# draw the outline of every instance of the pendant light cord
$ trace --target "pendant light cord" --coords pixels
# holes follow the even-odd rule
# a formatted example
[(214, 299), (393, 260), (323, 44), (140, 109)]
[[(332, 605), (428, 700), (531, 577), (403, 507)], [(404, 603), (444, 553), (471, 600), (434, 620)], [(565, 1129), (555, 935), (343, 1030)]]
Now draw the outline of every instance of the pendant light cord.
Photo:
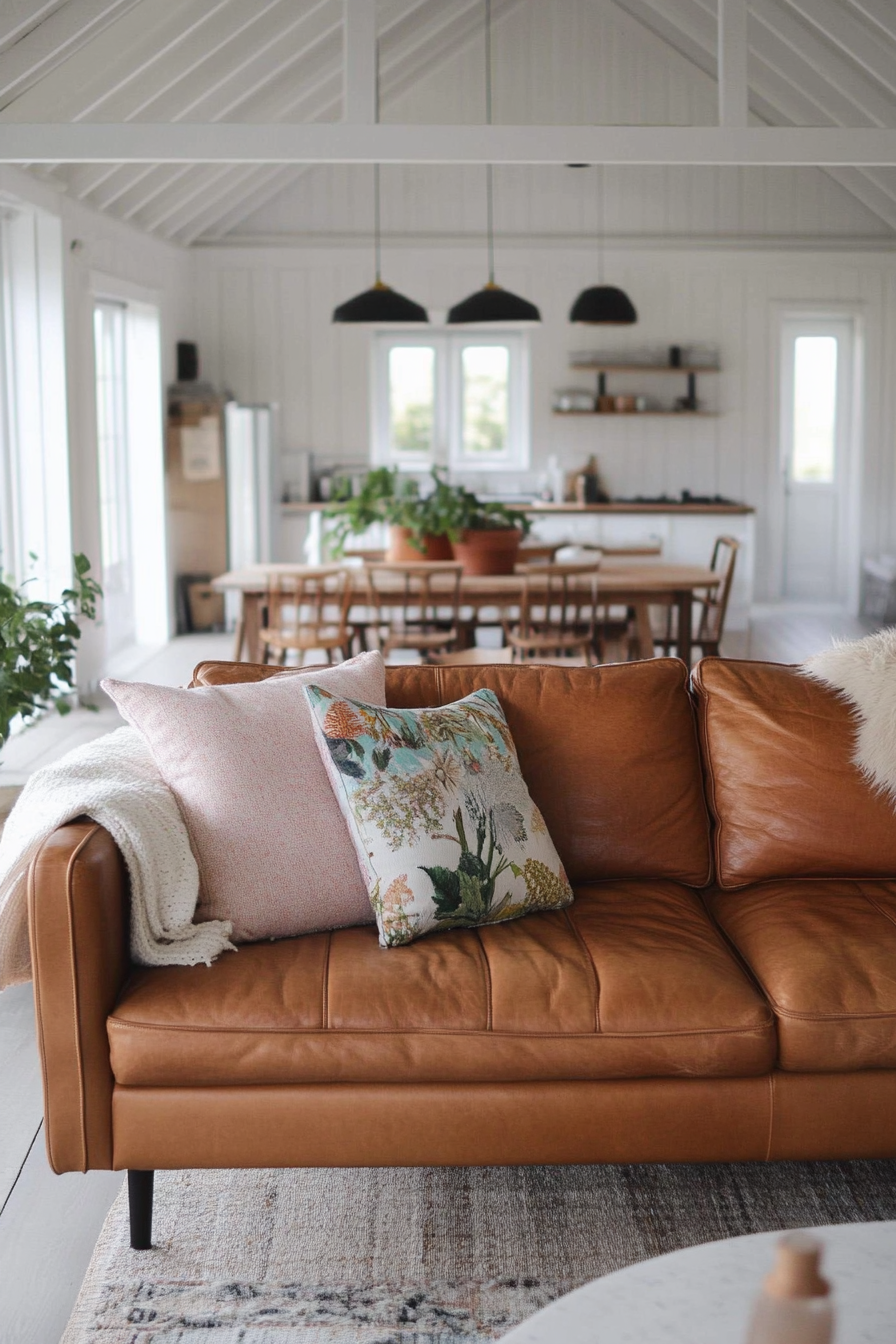
[[(382, 285), (381, 272), (381, 223), (380, 200), (380, 165), (377, 161), (374, 165), (374, 239), (375, 261), (375, 285)], [(375, 37), (374, 52), (375, 72), (374, 109), (374, 124), (378, 126), (380, 118), (379, 42), (379, 38)]]
[(599, 227), (598, 238), (597, 278), (599, 286), (603, 285), (604, 240), (606, 225), (605, 190), (605, 165), (599, 164), (597, 177), (599, 195), (598, 210)]
[[(491, 0), (485, 0), (485, 86), (486, 120), (487, 125), (492, 126), (492, 67), (491, 44)], [(488, 265), (489, 285), (495, 285), (494, 251), (493, 173), (493, 167), (490, 162), (487, 166), (487, 219)]]

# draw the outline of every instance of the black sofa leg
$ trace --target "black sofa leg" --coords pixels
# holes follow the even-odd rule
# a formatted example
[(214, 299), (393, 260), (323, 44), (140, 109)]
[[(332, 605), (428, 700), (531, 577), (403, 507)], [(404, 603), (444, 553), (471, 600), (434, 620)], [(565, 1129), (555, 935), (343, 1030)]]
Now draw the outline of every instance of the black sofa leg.
[(153, 1201), (154, 1171), (136, 1170), (128, 1170), (128, 1193), (131, 1248), (137, 1250), (151, 1249), (152, 1244), (152, 1223)]

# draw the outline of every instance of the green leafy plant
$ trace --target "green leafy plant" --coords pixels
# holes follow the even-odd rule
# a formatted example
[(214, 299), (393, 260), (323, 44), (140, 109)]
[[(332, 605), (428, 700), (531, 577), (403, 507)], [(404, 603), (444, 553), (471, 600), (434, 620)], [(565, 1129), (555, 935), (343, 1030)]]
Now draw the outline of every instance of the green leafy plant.
[(349, 538), (360, 534), (377, 522), (408, 529), (410, 544), (423, 553), (427, 536), (446, 536), (452, 541), (460, 540), (465, 530), (489, 530), (497, 528), (520, 528), (526, 535), (532, 524), (525, 514), (494, 501), (484, 502), (463, 486), (451, 486), (438, 468), (431, 472), (432, 488), (424, 495), (416, 478), (403, 476), (397, 468), (380, 467), (368, 472), (358, 492), (353, 494), (350, 479), (341, 477), (334, 484), (335, 496), (324, 516), (334, 521), (328, 535), (329, 548), (335, 557), (343, 556)]
[(77, 642), (81, 635), (80, 619), (95, 619), (97, 598), (103, 594), (100, 585), (90, 574), (90, 562), (82, 553), (73, 556), (74, 574), (71, 587), (64, 590), (58, 602), (31, 600), (27, 592), (28, 582), (17, 587), (0, 578), (0, 747), (8, 741), (12, 723), (18, 715), (27, 722), (44, 709), (55, 705), (60, 713), (67, 714), (71, 707), (69, 698), (74, 688), (74, 660)]
[(380, 467), (368, 472), (358, 492), (353, 495), (350, 480), (342, 477), (334, 483), (335, 498), (324, 514), (334, 522), (328, 534), (329, 547), (334, 557), (343, 555), (349, 538), (361, 534), (376, 522), (408, 529), (410, 544), (423, 554), (426, 536), (446, 536), (455, 541), (460, 534), (457, 492), (437, 470), (431, 473), (432, 489), (424, 495), (416, 478), (402, 475), (397, 468)]
[(466, 530), (477, 531), (507, 529), (518, 529), (526, 536), (531, 529), (532, 523), (528, 516), (520, 510), (516, 510), (498, 501), (482, 501), (472, 492), (461, 486), (453, 488), (456, 498), (455, 510), (456, 522), (455, 526), (461, 533)]

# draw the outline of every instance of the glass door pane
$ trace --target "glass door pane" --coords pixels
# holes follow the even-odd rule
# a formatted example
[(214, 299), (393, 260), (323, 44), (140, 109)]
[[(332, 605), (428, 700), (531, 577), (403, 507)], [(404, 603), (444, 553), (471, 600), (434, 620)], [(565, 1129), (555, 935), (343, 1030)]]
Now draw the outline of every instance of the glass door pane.
[(798, 336), (794, 341), (793, 392), (793, 443), (791, 457), (791, 474), (793, 482), (829, 484), (834, 481), (836, 465), (837, 389), (837, 339), (833, 336)]
[(125, 308), (117, 304), (99, 303), (94, 312), (98, 465), (104, 624), (108, 654), (133, 642), (135, 634), (131, 551), (125, 367)]

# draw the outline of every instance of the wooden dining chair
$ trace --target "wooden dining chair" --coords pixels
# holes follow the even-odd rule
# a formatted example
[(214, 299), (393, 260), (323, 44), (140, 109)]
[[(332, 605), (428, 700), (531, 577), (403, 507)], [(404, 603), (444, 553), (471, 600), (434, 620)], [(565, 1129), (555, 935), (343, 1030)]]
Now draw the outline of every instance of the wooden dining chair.
[[(692, 648), (698, 650), (701, 656), (718, 656), (732, 587), (737, 555), (741, 543), (736, 538), (725, 535), (716, 538), (709, 569), (722, 576), (718, 585), (694, 594), (694, 606), (698, 613), (697, 628), (692, 637)], [(665, 610), (665, 629), (655, 641), (666, 655), (677, 650), (676, 608), (670, 604)]]
[(351, 656), (352, 632), (348, 624), (348, 615), (352, 597), (351, 572), (342, 566), (322, 566), (268, 575), (267, 617), (260, 634), (264, 662), (268, 663), (273, 652), (282, 666), (291, 650), (297, 653), (299, 666), (308, 650), (323, 651), (334, 662)]
[(397, 650), (411, 650), (426, 655), (448, 651), (458, 642), (462, 564), (455, 562), (421, 562), (416, 563), (390, 562), (369, 563), (366, 567), (368, 585), (369, 625), (376, 643), (385, 658)]
[(517, 567), (523, 578), (518, 621), (504, 620), (504, 639), (514, 652), (514, 662), (537, 661), (540, 656), (572, 657), (580, 654), (589, 664), (594, 661), (598, 602), (598, 562), (584, 564), (554, 564)]

